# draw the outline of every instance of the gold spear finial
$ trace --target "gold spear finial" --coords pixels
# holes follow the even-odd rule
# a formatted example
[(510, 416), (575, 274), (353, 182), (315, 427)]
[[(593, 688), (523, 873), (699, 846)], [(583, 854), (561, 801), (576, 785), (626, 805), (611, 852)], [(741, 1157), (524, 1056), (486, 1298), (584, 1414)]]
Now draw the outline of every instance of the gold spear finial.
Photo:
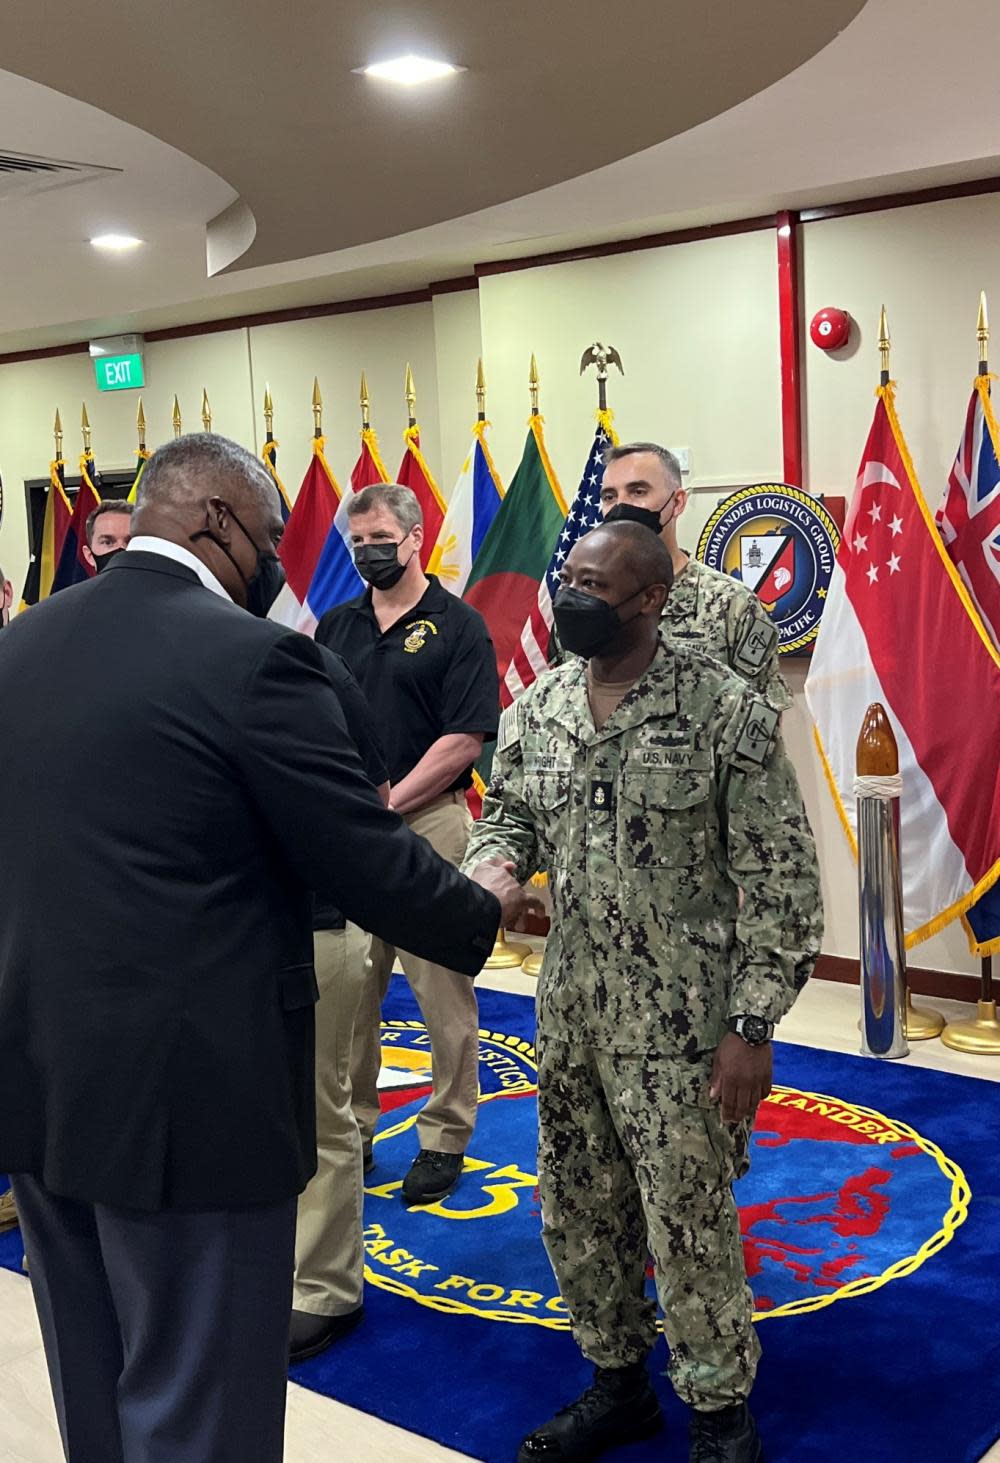
[(977, 339), (979, 347), (979, 375), (988, 375), (988, 355), (989, 329), (987, 303), (985, 291), (981, 291), (977, 324)]
[(881, 385), (888, 385), (890, 367), (889, 363), (891, 342), (884, 303), (880, 312), (878, 347), (880, 355)]
[(178, 397), (175, 393), (173, 404), (172, 415), (172, 421), (175, 438), (179, 438), (182, 434), (182, 420)]
[(416, 421), (415, 407), (416, 397), (413, 375), (409, 363), (407, 363), (405, 374), (405, 398), (408, 410), (409, 422), (410, 427), (414, 426)]
[(478, 419), (484, 422), (486, 414), (486, 384), (482, 356), (478, 361), (476, 384), (476, 392), (478, 412)]
[(58, 407), (55, 412), (54, 425), (55, 450), (57, 459), (62, 459), (63, 431)]
[(364, 370), (362, 369), (360, 387), (360, 404), (362, 416), (362, 425), (364, 430), (370, 429), (370, 400), (366, 377)]
[(531, 403), (531, 415), (538, 415), (539, 376), (537, 364), (534, 353), (532, 353), (530, 362), (529, 377), (529, 388)]
[(144, 410), (142, 397), (140, 396), (138, 403), (136, 418), (136, 423), (140, 450), (146, 451), (146, 433), (147, 425)]
[(266, 429), (269, 437), (273, 435), (273, 418), (274, 412), (273, 403), (268, 385), (266, 383), (264, 397), (264, 406), (263, 406)]
[(322, 433), (322, 417), (323, 403), (318, 381), (318, 377), (314, 377), (314, 383), (312, 395), (312, 407), (314, 418), (314, 436), (319, 437)]
[(201, 414), (203, 425), (204, 432), (210, 432), (212, 428), (212, 414), (209, 401), (207, 394), (207, 388), (203, 388), (203, 393), (201, 409)]
[(89, 421), (86, 403), (82, 404), (81, 423), (85, 453), (90, 453), (91, 447), (92, 430)]

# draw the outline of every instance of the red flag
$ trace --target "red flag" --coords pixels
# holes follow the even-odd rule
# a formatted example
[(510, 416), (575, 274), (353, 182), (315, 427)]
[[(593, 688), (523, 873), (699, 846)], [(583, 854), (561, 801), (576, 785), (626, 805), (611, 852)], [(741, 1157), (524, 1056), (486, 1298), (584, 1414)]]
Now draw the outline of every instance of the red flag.
[(355, 493), (366, 487), (391, 481), (381, 459), (376, 434), (370, 427), (365, 427), (361, 434), (361, 451), (350, 478), (352, 488)]
[(880, 388), (874, 421), (864, 452), (805, 689), (828, 778), (849, 835), (855, 840), (854, 751), (867, 706), (878, 700), (888, 708), (899, 748), (901, 791), (901, 855), (907, 947), (935, 933), (992, 887), (1000, 872), (1000, 655), (993, 645), (940, 538), (917, 481), (896, 416), (892, 386)]
[(413, 426), (404, 433), (405, 451), (397, 479), (398, 483), (411, 489), (415, 494), (422, 510), (424, 534), (420, 555), (422, 568), (426, 569), (444, 521), (446, 506), (419, 447), (419, 427)]
[(286, 581), (269, 613), (269, 618), (292, 627), (297, 624), (317, 562), (341, 500), (341, 491), (324, 456), (324, 438), (318, 435), (313, 441), (313, 454), (285, 528), (278, 552), (285, 571)]
[(95, 468), (92, 454), (86, 452), (80, 459), (81, 481), (55, 570), (51, 589), (53, 593), (92, 577), (95, 572), (85, 560), (82, 551), (86, 541), (85, 527), (88, 516), (101, 503), (101, 494), (98, 485), (100, 480)]

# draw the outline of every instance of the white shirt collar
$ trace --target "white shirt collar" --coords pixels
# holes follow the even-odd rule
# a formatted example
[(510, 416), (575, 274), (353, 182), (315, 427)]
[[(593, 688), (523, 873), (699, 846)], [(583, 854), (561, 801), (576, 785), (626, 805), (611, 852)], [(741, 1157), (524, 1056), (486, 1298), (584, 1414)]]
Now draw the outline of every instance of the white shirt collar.
[(172, 541), (154, 535), (139, 535), (132, 538), (128, 546), (129, 551), (134, 550), (159, 554), (187, 567), (195, 572), (203, 586), (232, 603), (231, 598), (218, 579), (206, 565), (191, 551)]

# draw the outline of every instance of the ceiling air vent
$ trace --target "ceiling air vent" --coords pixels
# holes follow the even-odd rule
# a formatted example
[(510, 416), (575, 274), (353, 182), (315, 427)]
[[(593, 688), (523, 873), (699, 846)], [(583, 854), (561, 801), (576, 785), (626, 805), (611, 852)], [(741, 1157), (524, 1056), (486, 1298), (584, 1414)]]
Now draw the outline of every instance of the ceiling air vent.
[(0, 202), (27, 197), (52, 188), (74, 185), (118, 173), (121, 169), (7, 152), (0, 149)]

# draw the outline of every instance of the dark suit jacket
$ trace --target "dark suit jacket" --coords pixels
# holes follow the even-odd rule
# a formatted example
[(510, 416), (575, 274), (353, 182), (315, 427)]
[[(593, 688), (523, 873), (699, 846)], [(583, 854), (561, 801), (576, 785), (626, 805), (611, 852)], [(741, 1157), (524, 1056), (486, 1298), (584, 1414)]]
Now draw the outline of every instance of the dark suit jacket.
[(315, 1168), (311, 892), (327, 895), (361, 926), (428, 959), (475, 975), (492, 946), (499, 917), (499, 901), (462, 877), (384, 807), (362, 770), (319, 650), (306, 637), (253, 617), (201, 586), (194, 572), (156, 553), (128, 552), (98, 578), (54, 596), (18, 618), (0, 637), (0, 824), (7, 856), (0, 885), (0, 1169), (37, 1175), (54, 1194), (139, 1209), (235, 1207), (294, 1196)]

